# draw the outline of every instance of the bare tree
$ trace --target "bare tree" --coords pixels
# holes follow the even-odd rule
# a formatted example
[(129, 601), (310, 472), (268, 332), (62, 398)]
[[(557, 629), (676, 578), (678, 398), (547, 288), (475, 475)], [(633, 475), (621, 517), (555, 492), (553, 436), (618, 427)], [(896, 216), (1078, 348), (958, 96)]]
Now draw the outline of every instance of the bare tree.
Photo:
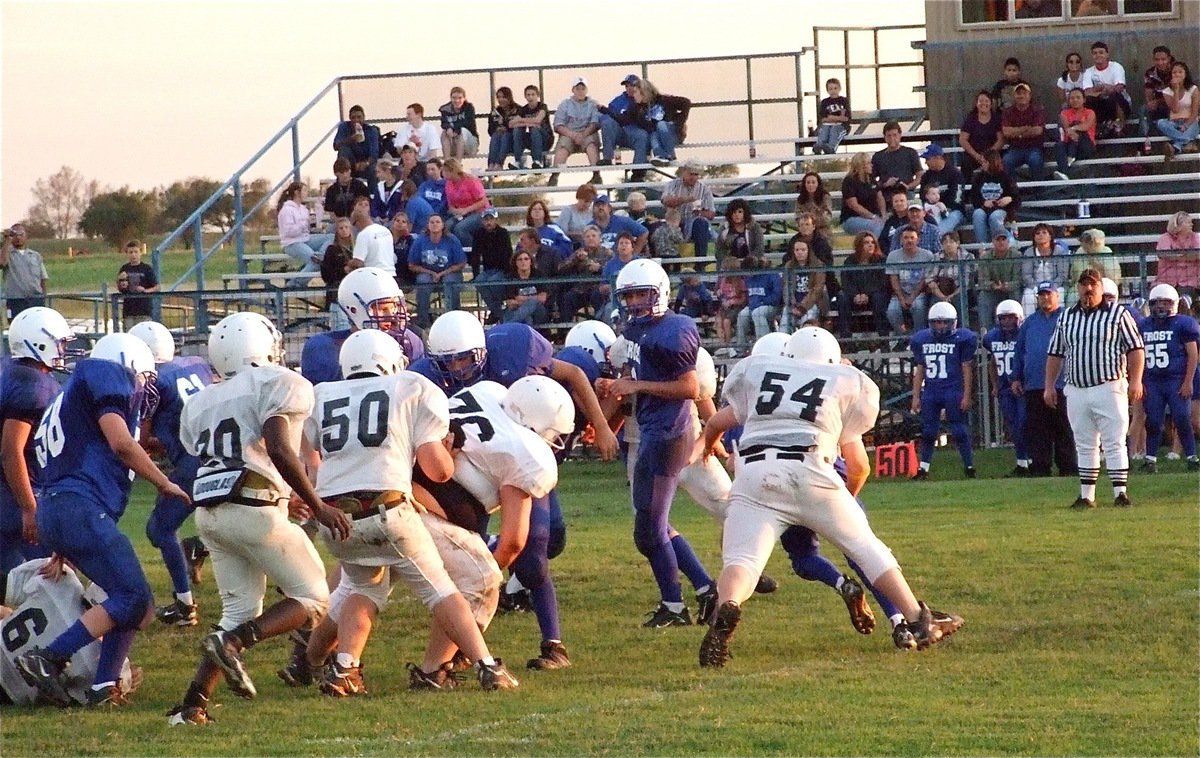
[(52, 229), (56, 239), (66, 239), (75, 233), (83, 213), (100, 189), (98, 182), (94, 180), (88, 181), (75, 169), (63, 165), (58, 172), (47, 178), (36, 180), (32, 190), (36, 202), (29, 208), (28, 217), (32, 223), (47, 226)]

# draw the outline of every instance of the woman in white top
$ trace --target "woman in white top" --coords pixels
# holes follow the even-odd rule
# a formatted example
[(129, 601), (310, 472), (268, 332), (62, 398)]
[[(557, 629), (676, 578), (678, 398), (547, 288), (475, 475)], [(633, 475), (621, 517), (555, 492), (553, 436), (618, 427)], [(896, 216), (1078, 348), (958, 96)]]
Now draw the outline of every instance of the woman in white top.
[(1195, 152), (1200, 148), (1195, 141), (1200, 132), (1200, 123), (1197, 118), (1200, 113), (1200, 93), (1191, 76), (1187, 64), (1177, 60), (1172, 66), (1169, 86), (1161, 91), (1170, 110), (1169, 117), (1156, 121), (1160, 132), (1170, 140), (1165, 149), (1165, 159), (1170, 160), (1177, 151)]
[(1075, 51), (1067, 55), (1065, 60), (1066, 66), (1055, 84), (1060, 97), (1060, 109), (1068, 108), (1067, 98), (1073, 88), (1084, 90), (1091, 86), (1090, 78), (1083, 68), (1081, 55)]
[(307, 195), (307, 189), (304, 183), (295, 180), (280, 195), (277, 211), (277, 223), (280, 235), (280, 242), (285, 253), (302, 264), (300, 274), (311, 274), (319, 271), (325, 248), (333, 242), (333, 234), (322, 234), (314, 235), (310, 233), (310, 224), (316, 218), (304, 203)]

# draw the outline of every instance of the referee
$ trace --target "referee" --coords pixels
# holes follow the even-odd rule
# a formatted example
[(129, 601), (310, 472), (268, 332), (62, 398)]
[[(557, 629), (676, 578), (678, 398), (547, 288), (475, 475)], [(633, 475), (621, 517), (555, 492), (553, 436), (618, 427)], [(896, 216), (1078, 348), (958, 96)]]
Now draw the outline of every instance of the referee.
[(1096, 484), (1099, 473), (1098, 447), (1103, 450), (1109, 477), (1113, 486), (1115, 506), (1128, 507), (1131, 503), (1127, 493), (1128, 457), (1125, 441), (1129, 426), (1129, 401), (1138, 402), (1143, 398), (1142, 376), (1144, 364), (1144, 348), (1141, 334), (1131, 313), (1120, 305), (1103, 303), (1102, 276), (1094, 269), (1088, 268), (1080, 273), (1077, 282), (1078, 302), (1062, 314), (1050, 342), (1045, 374), (1044, 402), (1053, 409), (1059, 400), (1054, 385), (1065, 362), (1065, 400), (1077, 450), (1080, 494), (1071, 507), (1075, 509), (1094, 509)]

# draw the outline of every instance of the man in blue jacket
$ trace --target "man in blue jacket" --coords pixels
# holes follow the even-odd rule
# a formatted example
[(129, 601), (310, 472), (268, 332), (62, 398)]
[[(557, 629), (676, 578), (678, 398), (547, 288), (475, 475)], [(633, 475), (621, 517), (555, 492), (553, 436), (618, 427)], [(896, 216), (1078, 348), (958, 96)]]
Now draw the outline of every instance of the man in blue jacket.
[[(646, 164), (650, 141), (649, 132), (637, 125), (634, 118), (635, 104), (633, 94), (640, 83), (640, 76), (631, 73), (622, 80), (623, 92), (617, 95), (608, 105), (600, 108), (600, 129), (602, 137), (602, 159), (599, 165), (612, 165), (617, 147), (628, 147), (634, 151), (633, 164)], [(639, 181), (646, 171), (640, 168), (632, 181)]]
[(1077, 462), (1073, 436), (1066, 410), (1066, 402), (1063, 392), (1064, 379), (1061, 375), (1056, 384), (1059, 400), (1054, 408), (1047, 407), (1043, 399), (1044, 373), (1050, 340), (1063, 309), (1060, 304), (1057, 286), (1053, 281), (1041, 281), (1037, 286), (1037, 310), (1024, 320), (1018, 333), (1015, 347), (1012, 392), (1025, 395), (1027, 408), (1025, 432), (1031, 460), (1029, 476), (1050, 476), (1052, 457), (1057, 466), (1059, 476), (1076, 476)]

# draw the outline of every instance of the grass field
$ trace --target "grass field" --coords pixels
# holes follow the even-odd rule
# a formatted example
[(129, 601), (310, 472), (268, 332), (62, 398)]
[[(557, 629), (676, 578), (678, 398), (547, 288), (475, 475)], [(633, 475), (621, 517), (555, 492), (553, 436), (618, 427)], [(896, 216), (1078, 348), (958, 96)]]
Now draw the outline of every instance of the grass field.
[[(882, 628), (868, 638), (852, 632), (841, 600), (828, 588), (796, 579), (777, 550), (768, 571), (782, 581), (778, 593), (748, 602), (729, 666), (721, 671), (699, 670), (696, 661), (701, 629), (644, 630), (638, 625), (657, 600), (648, 566), (633, 549), (626, 489), (619, 466), (576, 462), (563, 466), (561, 493), (570, 529), (566, 551), (553, 565), (573, 668), (555, 672), (517, 672), (522, 686), (512, 693), (482, 693), (473, 682), (456, 692), (409, 693), (403, 663), (420, 658), (425, 613), (404, 589), (398, 590), (364, 656), (369, 697), (333, 701), (312, 690), (290, 690), (273, 675), (287, 655), (287, 642), (271, 640), (249, 652), (248, 665), (261, 693), (256, 701), (241, 701), (220, 686), (211, 728), (167, 728), (164, 713), (181, 696), (196, 662), (198, 641), (219, 610), (212, 574), (197, 588), (203, 626), (187, 630), (152, 628), (135, 645), (132, 658), (146, 668), (146, 681), (130, 708), (112, 712), (6, 709), (0, 729), (2, 755), (764, 755), (995, 755), (1197, 755), (1200, 666), (1197, 478), (1171, 462), (1156, 477), (1133, 476), (1134, 509), (1068, 510), (1078, 485), (1070, 479), (949, 481), (958, 468), (943, 451), (930, 483), (872, 481), (864, 493), (875, 529), (895, 551), (919, 597), (964, 616), (967, 624), (953, 639), (922, 653), (900, 654)], [(493, 649), (517, 668), (536, 652), (538, 635), (532, 614), (498, 617), (488, 634)], [(719, 569), (717, 531), (706, 515), (681, 495), (673, 518), (714, 573)], [(160, 599), (170, 587), (160, 559), (141, 535), (151, 495), (140, 483), (123, 525), (133, 537)], [(980, 475), (997, 477), (1011, 465), (1011, 452), (983, 452)], [(1112, 502), (1102, 481), (1100, 503)]]

